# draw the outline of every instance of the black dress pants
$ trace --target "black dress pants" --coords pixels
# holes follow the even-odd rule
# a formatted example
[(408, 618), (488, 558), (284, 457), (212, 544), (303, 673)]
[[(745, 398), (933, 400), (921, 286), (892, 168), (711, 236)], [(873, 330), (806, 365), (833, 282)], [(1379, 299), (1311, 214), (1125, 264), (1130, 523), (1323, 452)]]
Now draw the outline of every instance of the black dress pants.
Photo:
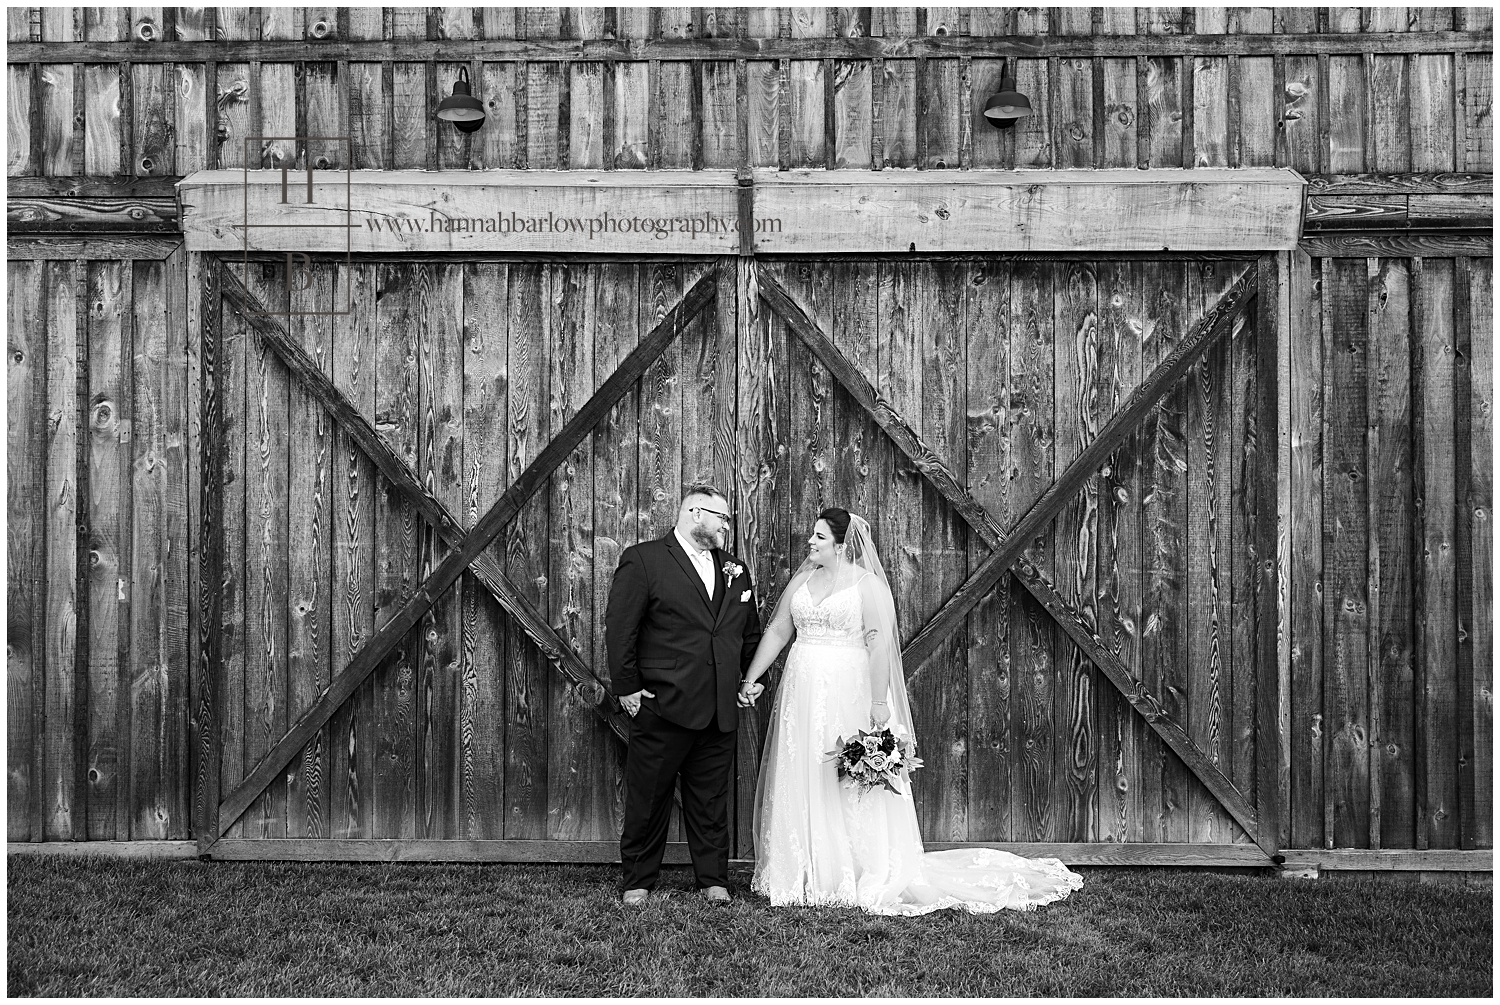
[(686, 836), (698, 887), (728, 886), (729, 831), (728, 804), (736, 732), (721, 732), (716, 716), (706, 729), (689, 729), (663, 719), (643, 704), (633, 719), (625, 769), (625, 805), (620, 850), (623, 873), (623, 889), (652, 889), (657, 882), (668, 833), (675, 784), (680, 775)]

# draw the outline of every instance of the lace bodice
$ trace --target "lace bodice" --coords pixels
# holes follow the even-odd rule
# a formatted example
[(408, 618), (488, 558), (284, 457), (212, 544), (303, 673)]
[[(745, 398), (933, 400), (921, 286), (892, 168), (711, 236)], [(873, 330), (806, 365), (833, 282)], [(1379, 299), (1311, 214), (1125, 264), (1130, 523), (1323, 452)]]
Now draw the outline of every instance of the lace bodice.
[(861, 598), (857, 584), (834, 592), (819, 603), (815, 603), (805, 581), (794, 596), (790, 606), (793, 623), (797, 633), (797, 641), (810, 644), (864, 646)]

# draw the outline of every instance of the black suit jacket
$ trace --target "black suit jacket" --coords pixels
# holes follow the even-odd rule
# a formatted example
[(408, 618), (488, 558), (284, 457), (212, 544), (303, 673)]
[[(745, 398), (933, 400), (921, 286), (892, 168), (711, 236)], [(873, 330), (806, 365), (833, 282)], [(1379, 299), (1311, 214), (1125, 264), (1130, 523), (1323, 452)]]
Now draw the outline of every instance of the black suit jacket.
[[(619, 696), (649, 689), (656, 696), (642, 701), (662, 718), (687, 728), (705, 729), (716, 717), (723, 732), (737, 729), (738, 713), (735, 696), (762, 634), (750, 577), (744, 563), (722, 549), (713, 549), (716, 588), (711, 602), (699, 574), (672, 531), (662, 538), (625, 549), (612, 582), (606, 616), (606, 641), (612, 690)], [(740, 572), (730, 578), (723, 571), (727, 562), (740, 566)]]

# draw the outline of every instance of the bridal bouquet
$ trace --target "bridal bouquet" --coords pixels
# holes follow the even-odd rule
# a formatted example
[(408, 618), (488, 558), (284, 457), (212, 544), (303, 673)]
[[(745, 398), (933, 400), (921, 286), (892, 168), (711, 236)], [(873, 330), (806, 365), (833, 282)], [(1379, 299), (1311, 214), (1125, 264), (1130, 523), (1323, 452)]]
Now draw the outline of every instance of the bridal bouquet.
[(836, 747), (825, 754), (824, 760), (836, 760), (838, 773), (846, 787), (857, 788), (862, 792), (881, 786), (899, 795), (902, 791), (898, 786), (903, 769), (908, 773), (922, 766), (923, 761), (914, 754), (914, 742), (902, 733), (893, 732), (889, 727), (869, 732), (862, 730), (846, 741), (842, 736), (838, 738)]

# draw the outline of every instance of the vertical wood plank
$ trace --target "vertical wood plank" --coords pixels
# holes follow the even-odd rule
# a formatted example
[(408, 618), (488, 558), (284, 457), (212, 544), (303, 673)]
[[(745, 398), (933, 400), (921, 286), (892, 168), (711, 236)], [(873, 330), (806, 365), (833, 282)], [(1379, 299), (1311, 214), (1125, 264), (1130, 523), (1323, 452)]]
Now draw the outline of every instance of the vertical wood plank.
[[(966, 488), (1002, 527), (1011, 527), (1020, 516), (1014, 512), (1011, 471), (1015, 462), (1009, 424), (1013, 398), (1007, 377), (1011, 371), (1011, 267), (1003, 261), (989, 259), (967, 264), (967, 336), (965, 366), (967, 409)], [(966, 840), (975, 841), (1002, 841), (1011, 839), (1011, 779), (1014, 739), (1011, 724), (1012, 666), (1008, 624), (1010, 580), (1006, 578), (974, 608), (967, 620), (969, 743)], [(970, 535), (969, 568), (983, 561), (988, 549), (976, 535)]]
[[(415, 679), (420, 629), (415, 629), (398, 642), (374, 676), (376, 690), (373, 729), (375, 764), (371, 821), (372, 837), (407, 838), (415, 837)], [(418, 453), (417, 432), (419, 405), (417, 362), (421, 315), (417, 302), (418, 266), (388, 263), (379, 267), (376, 297), (375, 423), (399, 458), (416, 470)], [(379, 478), (375, 494), (376, 631), (387, 622), (415, 590), (420, 569), (420, 530), (414, 510), (387, 481)]]
[[(507, 624), (507, 711), (505, 795), (506, 809), (505, 838), (546, 837), (549, 780), (548, 776), (547, 696), (549, 671), (533, 644), (520, 632)], [(552, 313), (536, 306), (550, 303), (550, 281), (544, 266), (511, 266), (508, 386), (509, 483), (522, 473), (547, 442)], [(550, 619), (548, 598), (542, 587), (545, 581), (546, 556), (538, 553), (547, 537), (548, 499), (538, 492), (506, 530), (506, 572), (543, 616)]]
[[(65, 176), (73, 173), (74, 112), (73, 108), (75, 77), (73, 64), (46, 64), (41, 66), (37, 78), (41, 89), (33, 98), (40, 106), (40, 117), (43, 133), (41, 139), (42, 159), (36, 167), (40, 174), (50, 176)], [(10, 139), (12, 155), (19, 153), (15, 146), (16, 137)]]
[[(961, 485), (967, 480), (965, 438), (967, 381), (964, 376), (967, 334), (964, 299), (967, 269), (956, 263), (933, 264), (923, 283), (919, 342), (923, 348), (919, 427), (926, 442), (944, 459)], [(923, 832), (939, 840), (963, 840), (967, 830), (965, 788), (968, 761), (967, 640), (955, 632), (938, 650), (942, 673), (925, 675), (918, 690), (930, 689), (926, 702), (920, 695), (913, 697), (916, 734), (926, 738), (926, 761), (929, 772), (926, 802), (918, 806)], [(920, 478), (923, 555), (921, 624), (927, 622), (942, 600), (956, 592), (967, 576), (967, 534), (963, 520), (924, 478)], [(922, 724), (919, 709), (928, 713), (930, 725)]]
[[(970, 61), (970, 82), (971, 94), (969, 120), (965, 127), (972, 136), (971, 166), (978, 168), (999, 168), (1013, 166), (1015, 155), (1015, 128), (997, 129), (983, 115), (985, 101), (1001, 89), (1004, 59), (977, 57)], [(1014, 20), (1006, 9), (992, 8), (969, 8), (970, 34), (983, 37), (1003, 36), (1007, 34), (1007, 20)]]
[[(32, 319), (45, 326), (45, 495), (40, 499), (46, 522), (41, 539), (45, 541), (45, 643), (40, 664), (45, 670), (43, 695), (32, 697), (44, 704), (43, 761), (31, 770), (41, 773), (37, 794), (41, 804), (42, 840), (69, 840), (84, 821), (84, 807), (75, 805), (76, 764), (73, 734), (84, 711), (76, 702), (75, 666), (78, 610), (77, 569), (79, 526), (77, 471), (79, 453), (77, 352), (78, 306), (81, 296), (72, 262), (59, 261), (42, 264), (45, 304), (32, 308)], [(18, 451), (15, 438), (28, 428), (27, 407), (27, 368), (44, 363), (32, 353), (41, 347), (26, 345), (18, 360), (16, 342), (28, 343), (26, 331), (30, 263), (15, 262), (9, 267), (13, 276), (9, 294), (11, 346), (10, 410), (8, 446), (10, 492), (23, 492), (29, 484), (25, 467), (33, 462), (23, 445)], [(9, 553), (9, 577), (24, 576), (26, 556)], [(10, 505), (10, 519), (23, 531), (26, 514), (24, 506)], [(7, 588), (10, 599), (25, 595), (12, 577)], [(25, 732), (26, 722), (12, 714), (17, 732)], [(11, 641), (12, 658), (25, 651)], [(13, 805), (17, 795), (8, 788), (8, 798)], [(20, 389), (14, 377), (21, 370)]]
[(166, 595), (172, 541), (166, 537), (167, 476), (166, 435), (169, 405), (181, 406), (181, 394), (171, 387), (166, 326), (160, 323), (167, 313), (165, 266), (159, 262), (128, 263), (123, 267), (134, 268), (132, 314), (134, 336), (132, 357), (131, 474), (129, 677), (130, 726), (129, 803), (131, 837), (164, 840), (168, 830), (170, 793), (164, 788), (171, 721), (168, 708), (170, 650), (167, 635), (169, 622)]
[(1461, 848), (1472, 849), (1477, 822), (1475, 818), (1474, 749), (1475, 698), (1473, 578), (1471, 476), (1472, 458), (1468, 448), (1472, 426), (1471, 308), (1470, 304), (1472, 259), (1460, 256), (1454, 260), (1453, 295), (1454, 361), (1453, 409), (1454, 413), (1454, 552), (1456, 601), (1453, 618), (1456, 635), (1456, 658), (1454, 667), (1458, 803), (1458, 841)]
[[(1142, 664), (1145, 685), (1161, 698), (1164, 709), (1177, 721), (1191, 726), (1187, 710), (1188, 626), (1184, 617), (1188, 574), (1188, 508), (1186, 421), (1188, 387), (1183, 383), (1167, 394), (1145, 423), (1147, 445), (1143, 454), (1151, 469), (1143, 472), (1143, 550), (1148, 551), (1143, 587)], [(1183, 265), (1160, 262), (1147, 271), (1146, 312), (1149, 334), (1142, 343), (1142, 367), (1155, 366), (1173, 351), (1188, 321), (1182, 316), (1187, 275)], [(1188, 841), (1190, 773), (1166, 747), (1157, 745), (1155, 766), (1148, 766), (1148, 788), (1146, 792), (1147, 840)]]
[[(1189, 731), (1195, 742), (1225, 774), (1230, 774), (1232, 724), (1229, 716), (1233, 679), (1231, 656), (1231, 559), (1228, 533), (1232, 491), (1229, 478), (1230, 411), (1230, 339), (1222, 339), (1205, 353), (1188, 376), (1186, 426), (1188, 546), (1186, 571), (1188, 596), (1194, 599), (1184, 611), (1188, 637), (1187, 688)], [(1191, 797), (1190, 839), (1208, 842), (1229, 840), (1234, 826), (1216, 799), (1195, 783)], [(1196, 263), (1190, 267), (1187, 290), (1188, 314), (1200, 317), (1218, 298), (1224, 285), (1224, 269), (1216, 263)]]
[[(699, 124), (692, 113), (693, 69), (691, 64), (683, 61), (652, 61), (650, 70), (655, 75), (651, 85), (651, 125), (655, 132), (655, 149), (649, 153), (650, 166), (657, 168), (693, 168), (693, 147)], [(652, 10), (656, 24), (655, 38), (687, 38), (693, 33), (692, 8), (663, 7)]]
[[(1147, 152), (1150, 167), (1187, 166), (1182, 160), (1183, 108), (1182, 80), (1184, 71), (1183, 61), (1176, 57), (1151, 57), (1146, 60), (1145, 93), (1141, 99), (1145, 109), (1145, 129), (1148, 134)], [(1137, 10), (1137, 31), (1143, 34), (1177, 34), (1183, 31), (1183, 8), (1143, 8)]]
[[(332, 490), (330, 511), (337, 515), (330, 525), (334, 602), (331, 647), (334, 671), (346, 666), (374, 632), (377, 600), (376, 523), (377, 480), (373, 464), (341, 429), (333, 430), (335, 484)], [(376, 772), (376, 679), (368, 680), (330, 723), (329, 836), (344, 838), (373, 837)], [(378, 267), (370, 264), (338, 266), (331, 302), (336, 310), (348, 312), (332, 317), (331, 377), (336, 387), (367, 419), (376, 420), (377, 313)]]
[[(517, 148), (516, 111), (515, 93), (518, 77), (518, 64), (484, 62), (475, 76), (473, 93), (485, 103), (486, 126), (473, 136), (472, 148), (480, 168), (512, 168), (518, 166), (517, 159), (524, 152)], [(516, 37), (516, 8), (482, 8), (482, 34), (485, 39)], [(606, 166), (610, 166), (610, 151), (605, 149)], [(606, 94), (606, 100), (613, 100), (613, 95)]]
[(1466, 61), (1464, 69), (1465, 98), (1464, 105), (1465, 124), (1464, 135), (1466, 140), (1463, 163), (1459, 169), (1470, 172), (1493, 172), (1493, 130), (1492, 123), (1493, 53), (1471, 53), (1463, 57)]
[[(777, 599), (789, 579), (787, 491), (789, 449), (786, 393), (775, 393), (785, 383), (776, 376), (785, 373), (785, 333), (772, 311), (754, 294), (754, 262), (741, 258), (734, 261), (737, 316), (744, 319), (737, 343), (737, 377), (738, 423), (736, 485), (737, 538), (740, 556), (752, 570), (763, 624), (768, 624)], [(742, 711), (736, 749), (736, 848), (741, 856), (753, 852), (753, 825), (757, 772), (763, 740), (761, 708)], [(768, 673), (772, 686), (779, 677), (779, 664)]]
[[(614, 742), (592, 711), (594, 692), (551, 671), (549, 685), (548, 836), (559, 840), (608, 840), (612, 789), (605, 775), (605, 744)], [(584, 439), (550, 478), (550, 529), (547, 577), (552, 626), (588, 666), (598, 665), (604, 654), (596, 653), (593, 569), (593, 455), (591, 439)], [(596, 390), (600, 377), (594, 367), (595, 351), (597, 272), (588, 264), (571, 264), (552, 267), (550, 301), (553, 353), (549, 361), (551, 385), (549, 431), (560, 430)]]
[(1058, 59), (1055, 64), (1059, 75), (1056, 83), (1057, 104), (1055, 110), (1054, 130), (1057, 138), (1055, 167), (1093, 167), (1093, 61), (1086, 59)]
[(8, 340), (7, 531), (7, 838), (11, 841), (42, 840), (43, 834), (33, 831), (35, 812), (43, 795), (38, 789), (44, 767), (36, 762), (33, 746), (38, 739), (33, 709), (44, 702), (47, 657), (43, 570), (44, 527), (39, 525), (48, 453), (42, 419), (48, 409), (48, 327), (40, 308), (44, 301), (44, 265), (40, 261), (12, 262), (8, 267)]
[[(505, 707), (508, 615), (469, 578), (463, 583), (463, 641), (459, 730), (462, 758), (460, 770), (460, 831), (470, 839), (504, 837), (507, 715)], [(474, 263), (464, 265), (464, 505), (463, 512), (470, 527), (501, 496), (509, 482), (508, 382), (509, 266), (498, 263)], [(486, 552), (504, 569), (505, 540), (494, 541)]]
[(238, 168), (246, 166), (246, 138), (254, 133), (257, 126), (250, 119), (250, 65), (243, 63), (222, 63), (217, 65), (216, 98), (215, 105), (218, 123), (218, 133), (209, 141), (217, 150), (217, 167), (222, 168)]
[(1457, 601), (1454, 547), (1454, 335), (1452, 314), (1454, 271), (1451, 259), (1422, 259), (1417, 312), (1421, 379), (1413, 375), (1414, 393), (1421, 396), (1420, 417), (1413, 415), (1413, 425), (1421, 430), (1420, 461), (1414, 461), (1421, 555), (1417, 609), (1420, 708), (1419, 732), (1423, 750), (1423, 786), (1418, 793), (1418, 848), (1437, 848), (1458, 848), (1457, 691), (1454, 670), (1457, 654), (1455, 607)]
[(304, 135), (308, 138), (300, 152), (302, 168), (310, 166), (316, 170), (351, 167), (350, 146), (335, 139), (319, 140), (312, 137), (350, 137), (346, 103), (340, 99), (341, 91), (348, 84), (339, 74), (340, 62), (307, 62), (303, 71), (304, 111), (306, 123)]
[[(883, 146), (880, 159), (883, 165), (889, 167), (917, 167), (917, 68), (915, 59), (884, 59), (883, 64), (884, 78), (881, 82)], [(917, 8), (891, 7), (880, 9), (884, 36), (910, 37), (917, 34)]]
[[(1099, 404), (1099, 316), (1097, 275), (1093, 263), (1069, 262), (1062, 272), (1063, 279), (1055, 289), (1056, 431), (1054, 467), (1063, 471), (1094, 438), (1100, 425)], [(1058, 841), (1089, 841), (1098, 839), (1097, 797), (1098, 745), (1095, 717), (1094, 675), (1091, 662), (1069, 639), (1059, 636), (1057, 647), (1058, 668), (1054, 717), (1062, 734), (1055, 748), (1055, 783), (1060, 810)], [(1091, 476), (1072, 500), (1061, 509), (1054, 524), (1057, 547), (1057, 585), (1062, 596), (1077, 609), (1090, 628), (1097, 631), (1098, 586), (1099, 476)]]
[(1478, 848), (1493, 847), (1493, 607), (1492, 563), (1493, 549), (1492, 511), (1493, 333), (1493, 259), (1479, 258), (1471, 260), (1469, 299), (1471, 371), (1470, 478), (1464, 512), (1471, 525), (1470, 544), (1472, 551), (1472, 613), (1470, 617), (1473, 653), (1473, 678), (1470, 692), (1459, 695), (1459, 701), (1472, 703), (1474, 774), (1474, 832), (1466, 836)]
[[(594, 439), (593, 527), (593, 604), (596, 626), (607, 611), (609, 591), (623, 550), (640, 542), (637, 469), (637, 439), (640, 385), (628, 391), (601, 422)], [(599, 266), (595, 292), (593, 369), (596, 376), (606, 379), (639, 343), (641, 314), (639, 265), (613, 263)], [(601, 784), (608, 799), (596, 810), (602, 817), (598, 825), (616, 834), (623, 815), (624, 790), (623, 781), (624, 749), (606, 737)], [(595, 666), (601, 657), (596, 643)]]
[(1369, 402), (1373, 463), (1369, 474), (1373, 518), (1369, 529), (1372, 551), (1379, 555), (1378, 569), (1369, 570), (1378, 588), (1378, 601), (1371, 604), (1370, 615), (1378, 626), (1378, 645), (1372, 665), (1371, 801), (1379, 807), (1379, 818), (1371, 820), (1371, 844), (1384, 848), (1411, 848), (1414, 844), (1413, 757), (1414, 722), (1412, 713), (1413, 655), (1411, 625), (1413, 604), (1411, 518), (1413, 504), (1411, 455), (1410, 302), (1409, 267), (1404, 259), (1375, 259), (1369, 281), (1369, 365), (1373, 398)]
[[(1274, 159), (1281, 102), (1275, 91), (1274, 59), (1270, 57), (1237, 57), (1238, 93), (1230, 96), (1239, 102), (1239, 134), (1240, 166), (1268, 166), (1274, 164)], [(1227, 30), (1233, 33), (1270, 33), (1273, 29), (1273, 8), (1230, 8)]]
[(1321, 104), (1318, 59), (1311, 56), (1287, 56), (1285, 60), (1282, 118), (1282, 144), (1285, 151), (1285, 164), (1299, 171), (1315, 173), (1322, 171), (1322, 124), (1319, 114)]
[(1411, 56), (1409, 63), (1411, 112), (1410, 117), (1411, 171), (1452, 171), (1455, 164), (1454, 147), (1453, 56), (1449, 54), (1424, 54)]
[[(623, 169), (639, 169), (648, 167), (650, 123), (654, 98), (648, 63), (636, 61), (614, 66), (615, 86), (612, 98), (614, 104), (615, 146), (614, 151), (606, 151), (606, 157), (613, 167)], [(616, 34), (620, 40), (648, 39), (652, 35), (648, 8), (620, 8), (617, 12), (618, 22)]]
[[(827, 167), (825, 108), (825, 65), (821, 60), (791, 60), (787, 72), (787, 110), (790, 117), (790, 167)], [(789, 10), (790, 38), (820, 38), (832, 34), (827, 21), (829, 7), (794, 7)]]
[[(1012, 730), (1019, 755), (1012, 771), (1012, 840), (1051, 841), (1056, 831), (1053, 758), (1054, 629), (1050, 618), (1024, 589), (1012, 587), (1007, 615), (1012, 672)], [(1016, 460), (1013, 467), (1014, 511), (1023, 515), (1054, 479), (1054, 352), (1053, 331), (1054, 267), (1037, 261), (1016, 264), (1012, 285), (1010, 354), (1011, 436)], [(1051, 528), (1030, 543), (1024, 557), (1055, 583)]]
[[(963, 123), (959, 101), (962, 81), (961, 60), (953, 58), (929, 58), (921, 61), (922, 81), (919, 90), (922, 105), (917, 110), (917, 126), (923, 133), (923, 156), (919, 166), (925, 169), (959, 168)], [(960, 34), (961, 7), (933, 7), (926, 9), (925, 34), (929, 36), (955, 36)]]
[[(1053, 139), (1052, 120), (1057, 113), (1045, 99), (1033, 102), (1033, 114), (1023, 119), (1014, 129), (1014, 168), (1054, 166), (1056, 155)], [(1019, 60), (1015, 61), (1016, 87), (1022, 94), (1043, 96), (1050, 93), (1051, 71), (1047, 59)]]
[(128, 598), (129, 557), (123, 544), (130, 517), (128, 376), (124, 322), (122, 262), (94, 262), (88, 266), (89, 296), (90, 463), (88, 520), (91, 576), (89, 586), (88, 807), (89, 840), (128, 838), (128, 829), (117, 826), (116, 808), (127, 796), (126, 781), (121, 777), (128, 764), (119, 751), (119, 648), (122, 641), (128, 646)]
[[(1370, 83), (1366, 77), (1366, 61), (1363, 56), (1351, 55), (1329, 56), (1327, 63), (1328, 108), (1337, 112), (1331, 115), (1326, 126), (1329, 138), (1327, 171), (1337, 173), (1351, 173), (1370, 169), (1365, 165), (1366, 131), (1369, 120)], [(1363, 13), (1360, 8), (1329, 8), (1329, 30), (1335, 33), (1360, 32)]]
[[(462, 511), (461, 481), (465, 451), (462, 372), (463, 271), (459, 264), (428, 266), (420, 304), (424, 317), (418, 364), (418, 393), (420, 408), (417, 472), (427, 490), (453, 512)], [(458, 813), (461, 752), (456, 727), (459, 720), (460, 624), (465, 579), (461, 578), (424, 617), (420, 668), (417, 681), (418, 737), (418, 836), (449, 839), (459, 833)], [(423, 528), (423, 581), (446, 556), (448, 550), (431, 526)]]
[[(1277, 254), (1275, 277), (1262, 277), (1263, 297), (1273, 289), (1276, 297), (1274, 310), (1275, 358), (1273, 365), (1263, 358), (1257, 376), (1267, 375), (1275, 365), (1276, 396), (1265, 395), (1261, 408), (1271, 410), (1274, 401), (1277, 448), (1277, 480), (1275, 502), (1265, 501), (1262, 508), (1276, 511), (1275, 581), (1276, 683), (1274, 707), (1259, 682), (1268, 678), (1260, 670), (1268, 656), (1263, 647), (1258, 653), (1257, 703), (1261, 738), (1270, 737), (1275, 750), (1258, 749), (1258, 753), (1274, 758), (1274, 778), (1258, 778), (1257, 807), (1265, 806), (1269, 798), (1277, 811), (1276, 837), (1279, 847), (1291, 847), (1292, 644), (1291, 577), (1291, 532), (1293, 519), (1291, 353), (1294, 334), (1293, 319), (1302, 320), (1309, 309), (1308, 296), (1309, 255), (1300, 250)], [(1270, 616), (1262, 604), (1257, 613), (1258, 620)], [(1262, 620), (1258, 626), (1262, 636), (1270, 631)], [(1269, 298), (1260, 300), (1262, 311), (1269, 307)], [(1304, 298), (1293, 307), (1296, 293)], [(1262, 353), (1268, 355), (1267, 346), (1261, 343)]]
[(428, 108), (427, 81), (427, 63), (400, 62), (393, 64), (390, 78), (392, 90), (391, 144), (394, 168), (427, 168), (428, 129), (438, 121), (432, 118)]
[[(1142, 576), (1141, 503), (1142, 435), (1134, 432), (1110, 458), (1101, 474), (1097, 580), (1099, 597), (1096, 614), (1100, 634), (1126, 664), (1140, 674), (1141, 580)], [(1108, 682), (1100, 683), (1098, 704), (1100, 841), (1140, 841), (1144, 832), (1143, 776), (1146, 723)], [(1140, 383), (1145, 320), (1142, 296), (1143, 264), (1111, 262), (1100, 275), (1100, 377), (1102, 392), (1097, 414), (1107, 420)]]
[(1291, 804), (1290, 838), (1292, 847), (1322, 847), (1323, 829), (1323, 582), (1323, 362), (1321, 321), (1324, 305), (1319, 265), (1294, 255), (1291, 294), (1292, 311), (1290, 375), (1291, 433), (1290, 605), (1291, 617)]
[[(386, 97), (382, 66), (379, 62), (351, 62), (343, 65), (348, 79), (340, 81), (347, 105), (347, 126), (350, 139), (350, 166), (356, 169), (386, 167), (390, 141), (385, 114)], [(350, 40), (377, 40), (383, 37), (381, 11), (377, 8), (351, 8), (346, 11), (348, 23), (347, 32)], [(486, 113), (492, 118), (491, 125), (501, 125), (492, 120), (496, 113), (487, 103)], [(488, 93), (476, 88), (475, 94)]]
[(1325, 841), (1337, 847), (1367, 847), (1369, 842), (1368, 679), (1368, 514), (1366, 465), (1368, 304), (1366, 264), (1362, 259), (1325, 259), (1323, 332), (1325, 373), (1323, 422), (1324, 520), (1324, 718), (1328, 756), (1325, 792)]
[[(1261, 339), (1275, 341), (1275, 260), (1263, 258), (1257, 263), (1258, 302), (1253, 320), (1232, 329), (1227, 344), (1224, 394), (1228, 408), (1224, 434), (1226, 499), (1222, 497), (1219, 528), (1222, 535), (1226, 592), (1220, 597), (1227, 602), (1222, 621), (1227, 654), (1226, 724), (1227, 773), (1239, 790), (1254, 797), (1258, 812), (1272, 819), (1276, 793), (1260, 783), (1257, 767), (1264, 750), (1257, 747), (1258, 742), (1274, 748), (1274, 712), (1257, 735), (1259, 689), (1275, 690), (1277, 667), (1273, 657), (1265, 662), (1258, 656), (1260, 618), (1275, 619), (1274, 598), (1263, 594), (1265, 564), (1274, 564), (1274, 499), (1266, 506), (1261, 487), (1276, 460), (1276, 430), (1260, 424), (1266, 410), (1274, 414), (1274, 404), (1261, 403), (1262, 377), (1258, 370), (1263, 355), (1274, 363), (1274, 351), (1265, 352)], [(1242, 830), (1230, 823), (1224, 832), (1238, 837)], [(1274, 387), (1274, 373), (1265, 374), (1265, 387)], [(1264, 547), (1268, 538), (1273, 544), (1269, 551)]]
[[(569, 80), (567, 92), (570, 105), (567, 167), (574, 169), (598, 169), (605, 167), (605, 142), (603, 116), (597, 113), (603, 108), (606, 99), (604, 65), (596, 63), (579, 63), (568, 66)], [(728, 109), (730, 118), (727, 140), (733, 144), (733, 71), (731, 66), (727, 72), (731, 83), (727, 98), (719, 107)], [(725, 71), (722, 63), (703, 70), (708, 75), (716, 69), (721, 77)], [(733, 158), (719, 156), (714, 165), (731, 162)], [(714, 92), (720, 99), (725, 97), (721, 88)], [(708, 126), (705, 120), (705, 148)]]
[[(186, 252), (180, 248), (163, 261), (166, 296), (165, 327), (167, 342), (162, 355), (163, 411), (165, 418), (162, 459), (165, 470), (166, 499), (163, 541), (166, 616), (159, 643), (165, 652), (167, 688), (164, 714), (169, 723), (162, 732), (160, 766), (167, 818), (166, 838), (177, 840), (188, 838), (190, 823), (190, 764), (187, 747), (189, 732), (189, 668), (192, 664), (189, 575), (191, 472), (188, 454), (188, 415), (197, 406), (191, 395), (189, 381)], [(153, 321), (162, 325), (162, 316)]]
[[(289, 388), (289, 451), (287, 460), (288, 636), (288, 710), (291, 721), (309, 707), (331, 678), (333, 553), (331, 503), (336, 458), (330, 418), (297, 380)], [(289, 837), (328, 837), (331, 740), (334, 732), (325, 727), (304, 749), (287, 771), (287, 833)], [(335, 266), (311, 269), (305, 290), (295, 281), (290, 292), (291, 317), (288, 332), (331, 379), (333, 375), (333, 322), (326, 312), (335, 309)]]
[(8, 121), (7, 158), (8, 176), (22, 176), (36, 173), (39, 165), (33, 163), (33, 122), (32, 105), (34, 100), (42, 100), (42, 94), (33, 94), (33, 82), (35, 78), (30, 64), (13, 64), (8, 67), (7, 98)]
[[(223, 437), (223, 455), (217, 477), (221, 487), (223, 526), (219, 563), (219, 621), (216, 640), (220, 656), (219, 691), (213, 702), (221, 715), (219, 725), (219, 791), (228, 793), (246, 774), (245, 756), (246, 706), (244, 695), (246, 668), (246, 494), (245, 459), (248, 424), (246, 397), (250, 335), (246, 320), (236, 311), (222, 310), (217, 380), (217, 417)], [(225, 837), (245, 836), (244, 816), (226, 828)], [(237, 263), (225, 266), (236, 279), (245, 283), (244, 267)], [(217, 819), (217, 805), (208, 814)]]
[[(287, 462), (291, 434), (288, 422), (289, 375), (269, 346), (261, 342), (250, 349), (247, 396), (246, 501), (246, 661), (245, 692), (246, 711), (245, 764), (254, 765), (286, 731), (288, 682), (287, 557)], [(248, 809), (244, 817), (247, 837), (286, 837), (286, 777), (275, 779)], [(283, 267), (253, 262), (247, 272), (246, 286), (269, 311), (287, 311), (287, 278)]]
[[(834, 145), (828, 166), (835, 168), (868, 168), (871, 164), (872, 61), (863, 60), (838, 60), (833, 62), (834, 112), (833, 131)], [(868, 34), (871, 11), (867, 9), (840, 9), (841, 13), (837, 30), (840, 37), (861, 37)]]

